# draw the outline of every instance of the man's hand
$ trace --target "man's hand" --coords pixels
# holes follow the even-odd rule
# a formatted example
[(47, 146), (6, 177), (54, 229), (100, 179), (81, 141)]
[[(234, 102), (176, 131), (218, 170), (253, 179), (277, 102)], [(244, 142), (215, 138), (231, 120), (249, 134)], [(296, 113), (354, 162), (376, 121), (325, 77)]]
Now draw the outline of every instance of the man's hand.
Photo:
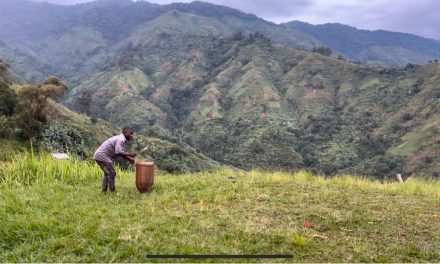
[(134, 164), (135, 163), (135, 159), (131, 158), (132, 157), (127, 157), (127, 161), (128, 160), (130, 164)]
[(133, 164), (136, 161), (132, 158), (134, 157), (138, 154), (135, 153), (123, 152), (124, 153), (120, 153), (116, 154), (126, 159), (131, 163)]

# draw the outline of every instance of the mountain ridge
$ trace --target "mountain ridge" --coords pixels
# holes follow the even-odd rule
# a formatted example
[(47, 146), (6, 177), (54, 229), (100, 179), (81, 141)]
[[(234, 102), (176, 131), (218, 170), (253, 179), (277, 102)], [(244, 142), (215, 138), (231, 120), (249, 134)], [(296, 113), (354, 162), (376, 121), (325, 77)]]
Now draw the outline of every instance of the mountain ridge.
[[(308, 23), (297, 21), (291, 21), (282, 25), (302, 31), (313, 36), (332, 49), (351, 59), (362, 61), (366, 61), (370, 59), (368, 56), (363, 56), (360, 54), (371, 46), (392, 46), (402, 48), (409, 50), (415, 54), (417, 53), (421, 56), (415, 60), (408, 60), (412, 63), (426, 63), (430, 60), (440, 58), (440, 46), (438, 42), (432, 39), (424, 38), (413, 34), (407, 33), (394, 32), (383, 30), (372, 30), (358, 29), (354, 27), (337, 23), (328, 23), (320, 25), (313, 25)], [(398, 63), (398, 59), (394, 59), (394, 64), (389, 61), (383, 60), (385, 64), (404, 66), (407, 63)], [(401, 53), (400, 56), (405, 57), (406, 53)], [(407, 56), (411, 58), (411, 54)]]

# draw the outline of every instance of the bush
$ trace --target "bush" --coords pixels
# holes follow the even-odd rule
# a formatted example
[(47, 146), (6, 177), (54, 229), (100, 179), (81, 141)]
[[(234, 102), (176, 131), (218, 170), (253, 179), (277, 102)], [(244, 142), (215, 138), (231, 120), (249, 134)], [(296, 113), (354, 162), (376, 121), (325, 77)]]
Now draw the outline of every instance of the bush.
[(4, 80), (0, 77), (0, 116), (1, 114), (9, 116), (13, 114), (17, 101), (17, 97), (15, 93)]
[(9, 118), (3, 115), (0, 115), (0, 128), (1, 126), (0, 133), (0, 137), (5, 138), (11, 136), (11, 131), (14, 131), (13, 124)]
[(358, 175), (372, 176), (379, 179), (386, 179), (393, 178), (396, 173), (401, 173), (405, 166), (405, 161), (404, 157), (388, 155), (381, 156), (377, 156), (370, 158), (372, 159), (365, 160), (360, 163), (349, 171)]
[(98, 121), (99, 120), (95, 117), (91, 117), (90, 120), (92, 124), (96, 124)]
[(90, 147), (91, 145), (90, 136), (85, 132), (66, 123), (60, 122), (56, 122), (43, 128), (42, 131), (39, 142), (40, 142), (40, 146), (49, 151), (54, 152), (68, 152), (75, 155), (85, 158), (91, 155), (91, 151)]
[(401, 118), (402, 121), (409, 121), (413, 119), (413, 115), (409, 113), (405, 113)]

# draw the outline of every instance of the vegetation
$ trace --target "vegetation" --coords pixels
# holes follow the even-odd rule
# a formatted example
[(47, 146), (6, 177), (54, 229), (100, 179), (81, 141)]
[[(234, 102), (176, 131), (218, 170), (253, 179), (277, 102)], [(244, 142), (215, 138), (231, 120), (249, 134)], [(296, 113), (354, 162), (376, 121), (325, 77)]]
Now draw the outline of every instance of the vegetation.
[[(438, 101), (429, 99), (436, 96), (439, 78), (437, 63), (424, 66), (410, 65), (404, 68), (374, 68), (328, 57), (330, 50), (316, 49), (316, 53), (287, 49), (276, 45), (261, 33), (247, 34), (237, 32), (227, 38), (222, 38), (186, 35), (181, 37), (172, 34), (148, 40), (148, 47), (135, 42), (128, 45), (130, 57), (124, 67), (105, 72), (98, 80), (95, 76), (73, 91), (75, 96), (89, 90), (95, 107), (91, 109), (92, 114), (123, 125), (128, 120), (144, 133), (169, 141), (188, 144), (214, 160), (243, 169), (294, 170), (303, 168), (328, 175), (340, 173), (352, 173), (384, 179), (401, 172), (406, 178), (411, 174), (433, 176), (438, 175), (437, 126), (434, 121), (438, 115)], [(426, 131), (426, 135), (403, 146), (411, 138), (421, 130)], [(399, 145), (401, 150), (409, 151), (394, 151)], [(419, 155), (428, 157), (420, 160)]]
[(49, 77), (46, 81), (41, 84), (33, 85), (25, 85), (18, 88), (17, 93), (18, 101), (15, 119), (19, 128), (21, 129), (20, 133), (23, 138), (30, 139), (39, 135), (41, 131), (41, 127), (47, 120), (47, 110), (48, 99), (58, 100), (62, 93), (68, 89), (67, 85), (63, 83), (55, 77)]
[[(438, 218), (440, 197), (438, 181), (427, 182), (413, 179), (403, 184), (371, 181), (351, 176), (341, 176), (328, 179), (304, 172), (292, 173), (251, 171), (247, 172), (225, 169), (216, 172), (172, 176), (162, 172), (157, 173), (153, 191), (149, 194), (139, 194), (135, 188), (133, 171), (118, 171), (116, 183), (118, 193), (114, 195), (102, 195), (99, 191), (101, 172), (97, 164), (75, 160), (55, 160), (50, 156), (27, 154), (17, 156), (13, 161), (0, 163), (0, 262), (136, 262), (177, 261), (173, 259), (146, 259), (147, 254), (292, 254), (294, 259), (240, 260), (244, 262), (267, 261), (298, 262), (439, 262), (440, 237)], [(210, 261), (229, 262), (229, 258)], [(179, 261), (195, 262), (194, 258)]]
[[(9, 116), (10, 116), (14, 113), (14, 109), (17, 102), (17, 97), (15, 92), (10, 87), (9, 83), (5, 80), (4, 76), (0, 76), (0, 115)], [(0, 72), (1, 70), (2, 72), (7, 71), (6, 70), (8, 66), (5, 64), (0, 60)], [(2, 68), (5, 70), (2, 71), (2, 70)]]
[(44, 81), (45, 76), (49, 75), (55, 71), (49, 65), (45, 65), (31, 55), (25, 52), (20, 51), (5, 44), (0, 41), (0, 58), (1, 58), (9, 62), (10, 65), (13, 65), (14, 71), (23, 79), (33, 83), (38, 83)]

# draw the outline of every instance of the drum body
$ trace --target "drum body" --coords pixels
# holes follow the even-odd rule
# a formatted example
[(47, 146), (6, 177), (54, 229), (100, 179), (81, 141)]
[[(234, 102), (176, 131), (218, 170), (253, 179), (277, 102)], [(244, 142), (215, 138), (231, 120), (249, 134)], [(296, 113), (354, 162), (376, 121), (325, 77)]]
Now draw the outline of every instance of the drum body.
[(154, 182), (154, 163), (152, 162), (136, 162), (136, 186), (140, 193), (151, 192)]

